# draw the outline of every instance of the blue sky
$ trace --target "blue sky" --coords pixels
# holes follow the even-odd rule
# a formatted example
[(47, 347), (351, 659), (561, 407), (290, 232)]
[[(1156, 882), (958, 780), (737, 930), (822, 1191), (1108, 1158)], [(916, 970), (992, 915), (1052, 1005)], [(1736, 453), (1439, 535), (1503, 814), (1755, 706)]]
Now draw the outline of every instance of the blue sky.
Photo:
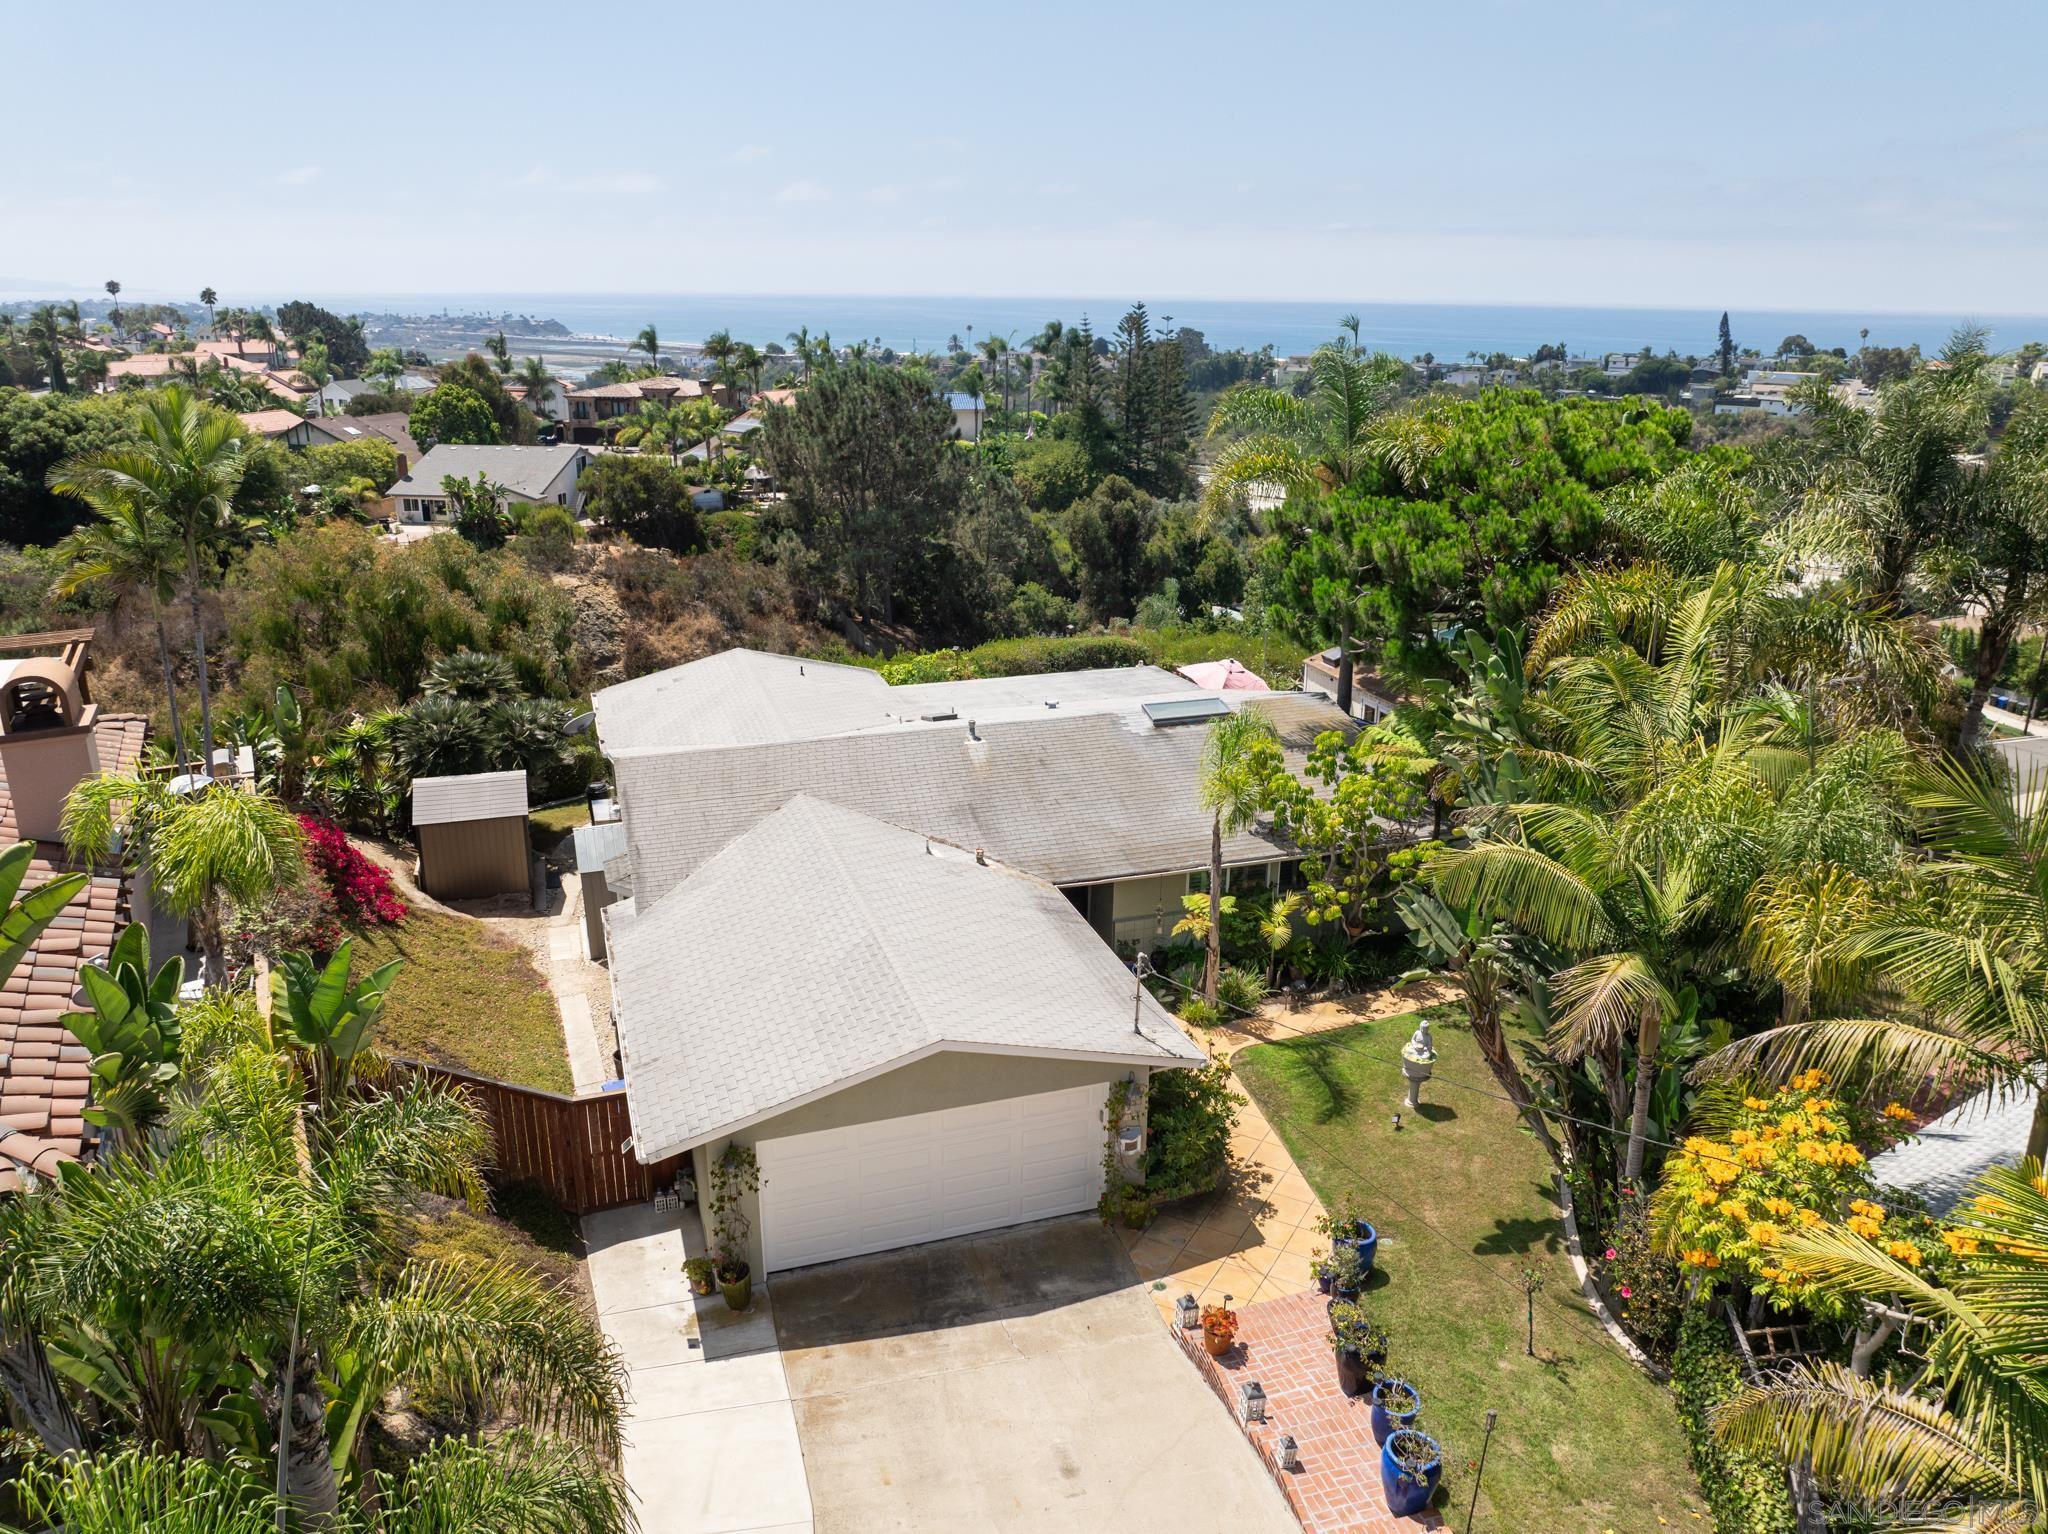
[(34, 6), (8, 10), (5, 136), (16, 157), (0, 185), (0, 287), (120, 277), (135, 296), (319, 291), (944, 293), (1684, 305), (2040, 313), (2048, 226), (2048, 125), (2035, 72), (2048, 39), (2048, 7), (1829, 0), (1760, 7), (1483, 0), (1408, 4), (832, 3), (609, 7), (413, 0), (412, 4)]

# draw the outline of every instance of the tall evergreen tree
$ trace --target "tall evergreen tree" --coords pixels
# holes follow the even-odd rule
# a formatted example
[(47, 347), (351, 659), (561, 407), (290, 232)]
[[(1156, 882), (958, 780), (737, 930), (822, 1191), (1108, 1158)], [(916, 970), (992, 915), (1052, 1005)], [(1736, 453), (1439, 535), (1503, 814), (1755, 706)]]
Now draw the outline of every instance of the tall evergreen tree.
[(1717, 349), (1721, 372), (1725, 376), (1734, 372), (1735, 348), (1728, 313), (1724, 311), (1720, 318)]

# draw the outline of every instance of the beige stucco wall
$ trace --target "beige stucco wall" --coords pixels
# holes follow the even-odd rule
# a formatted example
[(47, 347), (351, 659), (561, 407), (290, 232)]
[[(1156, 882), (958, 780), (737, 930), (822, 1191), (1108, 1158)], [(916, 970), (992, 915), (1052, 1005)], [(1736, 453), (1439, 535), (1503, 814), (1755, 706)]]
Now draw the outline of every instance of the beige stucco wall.
[[(1105, 1062), (947, 1052), (931, 1056), (806, 1104), (692, 1151), (692, 1167), (709, 1236), (709, 1167), (733, 1138), (749, 1146), (774, 1138), (1036, 1094), (1099, 1083), (1106, 1099), (1110, 1082), (1130, 1076), (1143, 1082), (1149, 1071)], [(747, 1257), (757, 1276), (763, 1271), (759, 1194), (746, 1199), (742, 1209), (752, 1224)]]

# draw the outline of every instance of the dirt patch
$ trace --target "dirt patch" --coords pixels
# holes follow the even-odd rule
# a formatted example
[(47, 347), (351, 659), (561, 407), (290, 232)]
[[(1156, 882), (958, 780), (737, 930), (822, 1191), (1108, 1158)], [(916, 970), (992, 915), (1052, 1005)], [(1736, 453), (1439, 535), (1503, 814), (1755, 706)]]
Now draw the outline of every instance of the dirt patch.
[(1282, 997), (1267, 1001), (1255, 1017), (1238, 1019), (1217, 1029), (1198, 1030), (1213, 1055), (1226, 1059), (1250, 1045), (1323, 1032), (1381, 1018), (1420, 1011), (1428, 1007), (1457, 1000), (1461, 993), (1453, 982), (1434, 978), (1411, 985), (1378, 987), (1367, 991), (1322, 997), (1298, 1008)]

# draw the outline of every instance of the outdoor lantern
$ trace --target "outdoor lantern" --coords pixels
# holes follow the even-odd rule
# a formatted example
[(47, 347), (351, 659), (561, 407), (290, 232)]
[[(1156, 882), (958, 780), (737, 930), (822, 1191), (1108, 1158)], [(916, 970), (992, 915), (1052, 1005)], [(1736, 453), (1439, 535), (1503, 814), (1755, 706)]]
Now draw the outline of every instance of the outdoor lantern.
[(1242, 1420), (1247, 1423), (1264, 1422), (1266, 1418), (1267, 1396), (1259, 1382), (1253, 1379), (1241, 1385), (1239, 1391), (1239, 1407)]
[(1135, 1122), (1120, 1127), (1117, 1137), (1117, 1149), (1120, 1155), (1134, 1158), (1141, 1154), (1143, 1149), (1143, 1127)]
[(1274, 1447), (1280, 1468), (1287, 1471), (1293, 1471), (1299, 1469), (1298, 1444), (1291, 1434), (1282, 1433), (1276, 1438)]
[(1193, 1294), (1185, 1294), (1176, 1301), (1176, 1316), (1179, 1326), (1186, 1330), (1197, 1330), (1200, 1325), (1200, 1308)]

